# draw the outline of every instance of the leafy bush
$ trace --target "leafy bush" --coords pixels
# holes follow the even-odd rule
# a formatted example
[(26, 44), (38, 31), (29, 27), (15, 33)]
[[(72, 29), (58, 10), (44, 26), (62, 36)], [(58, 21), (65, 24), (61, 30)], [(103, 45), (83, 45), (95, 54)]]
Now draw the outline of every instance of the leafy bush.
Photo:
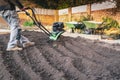
[(34, 22), (32, 21), (27, 21), (22, 24), (25, 26), (29, 26), (30, 27), (34, 26)]
[(115, 20), (109, 17), (104, 17), (103, 19), (102, 17), (104, 24), (104, 33), (107, 37), (108, 36), (113, 39), (119, 39), (120, 37), (120, 28), (119, 23)]
[(102, 20), (103, 18), (104, 25), (106, 29), (115, 28), (120, 28), (119, 23), (115, 20), (109, 17), (103, 17)]
[(86, 15), (88, 16), (81, 15), (83, 16), (80, 16), (79, 22), (86, 21), (94, 20), (92, 19), (94, 18), (90, 15)]

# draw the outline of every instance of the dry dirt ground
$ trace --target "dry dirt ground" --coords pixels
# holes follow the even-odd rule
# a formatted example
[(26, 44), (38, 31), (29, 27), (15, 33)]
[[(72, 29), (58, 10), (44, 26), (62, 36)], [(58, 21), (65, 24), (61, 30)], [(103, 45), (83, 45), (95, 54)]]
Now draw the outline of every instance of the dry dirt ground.
[(61, 36), (57, 41), (50, 41), (46, 35), (40, 32), (35, 32), (25, 31), (24, 30), (23, 35), (27, 36), (30, 40), (36, 42), (35, 46), (28, 47), (21, 51), (13, 51), (9, 52), (5, 51), (7, 43), (9, 38), (9, 34), (1, 34), (0, 37), (0, 80), (120, 80), (120, 45), (118, 44), (107, 44), (103, 42), (98, 41), (94, 41), (86, 39), (80, 37), (74, 38)]

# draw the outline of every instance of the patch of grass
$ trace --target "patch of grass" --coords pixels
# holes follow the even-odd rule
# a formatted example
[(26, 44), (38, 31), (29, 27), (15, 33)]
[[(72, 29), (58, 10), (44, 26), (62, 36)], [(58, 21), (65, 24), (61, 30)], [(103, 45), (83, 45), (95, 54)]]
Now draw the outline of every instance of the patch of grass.
[(34, 22), (32, 21), (27, 21), (23, 23), (23, 26), (27, 26), (31, 27), (34, 26)]

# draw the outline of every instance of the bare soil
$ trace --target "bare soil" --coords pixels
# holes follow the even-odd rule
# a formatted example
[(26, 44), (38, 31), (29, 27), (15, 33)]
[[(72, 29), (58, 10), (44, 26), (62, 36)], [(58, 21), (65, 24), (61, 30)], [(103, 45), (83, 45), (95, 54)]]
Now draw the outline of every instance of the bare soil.
[(27, 36), (30, 40), (36, 42), (35, 46), (33, 46), (26, 48), (21, 51), (13, 51), (9, 52), (5, 51), (7, 43), (9, 39), (9, 34), (1, 34), (0, 37), (0, 80), (120, 80), (120, 45), (118, 44), (108, 44), (103, 42), (86, 39), (80, 37), (74, 38), (61, 36), (57, 41), (51, 41), (45, 34), (41, 32), (25, 31), (24, 30), (23, 35)]

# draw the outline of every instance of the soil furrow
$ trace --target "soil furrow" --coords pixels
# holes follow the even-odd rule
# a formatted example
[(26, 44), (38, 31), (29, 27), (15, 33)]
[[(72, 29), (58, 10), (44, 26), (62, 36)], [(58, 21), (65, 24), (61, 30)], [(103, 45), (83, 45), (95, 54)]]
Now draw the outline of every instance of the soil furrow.
[(66, 75), (66, 76), (68, 79), (69, 80), (87, 80), (87, 76), (84, 74), (80, 72), (79, 71), (77, 68), (76, 69), (72, 63), (72, 58), (63, 56), (59, 54), (56, 50), (48, 46), (44, 46), (44, 48), (42, 45), (43, 49), (47, 52), (43, 52), (43, 54), (48, 60), (49, 62), (50, 60), (50, 64), (55, 66), (58, 70), (62, 70)]
[(102, 42), (98, 40), (93, 40), (85, 39), (80, 37), (74, 38), (61, 36), (58, 40), (54, 41), (49, 40), (49, 39), (45, 34), (41, 32), (29, 31), (25, 31), (24, 30), (23, 35), (27, 36), (30, 41), (34, 41), (36, 43), (35, 46), (27, 47), (29, 48), (24, 48), (22, 51), (8, 52), (5, 51), (9, 38), (8, 40), (9, 35), (8, 34), (2, 35), (1, 33), (0, 38), (0, 80), (120, 80), (120, 45), (118, 44), (109, 44)]
[(18, 55), (19, 52), (17, 51), (15, 52), (6, 52), (3, 56), (5, 62), (3, 63), (7, 64), (8, 68), (7, 66), (9, 72), (15, 77), (15, 80), (41, 80), (40, 77), (39, 77), (32, 71), (30, 67), (29, 67), (25, 64), (24, 63)]
[(16, 80), (14, 78), (9, 72), (6, 67), (7, 66), (3, 64), (3, 61), (1, 53), (0, 54), (0, 80)]
[(41, 77), (36, 74), (31, 68), (32, 67), (30, 67), (22, 61), (19, 55), (18, 56), (19, 52), (16, 53), (15, 54), (14, 52), (13, 57), (18, 65), (19, 65), (20, 68), (24, 70), (24, 71), (30, 78), (30, 80), (42, 80)]
[[(106, 58), (106, 57), (104, 57), (105, 59), (102, 58), (94, 58), (94, 55), (93, 58), (92, 57), (91, 58), (89, 57), (90, 61), (84, 63), (90, 63), (91, 60), (92, 62), (96, 62), (96, 60), (101, 62), (100, 63), (96, 63), (97, 64), (97, 66), (100, 65), (102, 63), (102, 65), (101, 68), (98, 67), (98, 68), (96, 67), (97, 68), (97, 71), (95, 71), (95, 72), (100, 72), (101, 73), (101, 76), (99, 75), (99, 77), (98, 78), (102, 79), (102, 80), (105, 80), (103, 78), (114, 79), (114, 78), (117, 78), (118, 76), (114, 76), (110, 74), (113, 74), (113, 72), (112, 71), (114, 71), (114, 69), (112, 67), (115, 67), (111, 65), (111, 62), (113, 65), (116, 65), (118, 63), (119, 64), (118, 62), (120, 61), (120, 59), (119, 59), (118, 58), (116, 59), (116, 58)], [(72, 45), (70, 42), (66, 42), (65, 45), (67, 45), (67, 48), (69, 48), (68, 50), (75, 52), (75, 53), (77, 53), (77, 56), (79, 53), (82, 53), (82, 54), (87, 54), (88, 51), (90, 51), (90, 50), (88, 50), (86, 51), (86, 49), (84, 48), (82, 49), (81, 50), (79, 48), (77, 49), (77, 47), (76, 48), (74, 48), (74, 45)], [(120, 71), (118, 66), (118, 68), (116, 68), (116, 70), (115, 70), (116, 72), (114, 72), (114, 74), (119, 75), (119, 72), (118, 71)], [(90, 66), (90, 64), (87, 65), (87, 64), (84, 64), (85, 66)], [(86, 58), (86, 55), (84, 55), (84, 57), (83, 57), (85, 59)], [(90, 69), (88, 69), (89, 70), (93, 68), (91, 66)], [(95, 61), (93, 61), (92, 59), (94, 59)], [(95, 70), (91, 70), (91, 72)], [(101, 68), (104, 68), (101, 70)], [(110, 70), (108, 68), (110, 68)], [(118, 70), (117, 72), (116, 70)], [(104, 71), (106, 71), (106, 73)], [(99, 74), (99, 73), (96, 73)], [(86, 47), (87, 48), (87, 46)], [(80, 47), (80, 48), (82, 48)], [(82, 51), (84, 51), (82, 52)], [(93, 52), (94, 53), (94, 51)], [(116, 60), (118, 60), (116, 61)], [(104, 74), (106, 74), (104, 75)], [(84, 49), (85, 49), (85, 50)], [(80, 50), (80, 51), (79, 50)], [(92, 52), (92, 51), (91, 51)], [(92, 54), (91, 54), (92, 55)], [(86, 60), (85, 60), (86, 61)], [(85, 67), (84, 67), (85, 68)], [(100, 70), (99, 69), (100, 69)], [(94, 73), (94, 72), (93, 72)], [(104, 72), (104, 73), (103, 72)], [(103, 78), (102, 78), (103, 77)], [(111, 78), (110, 78), (111, 77)]]
[(60, 45), (56, 47), (51, 46), (56, 50), (58, 51), (56, 52), (60, 52), (62, 56), (64, 56), (72, 58), (77, 58), (79, 56), (77, 56), (72, 52), (64, 46), (62, 45)]
[(94, 59), (94, 57), (95, 55), (91, 54), (95, 52), (92, 52), (90, 50), (90, 52), (81, 47), (77, 47), (67, 42), (65, 42), (65, 46), (68, 50), (76, 55), (76, 56), (81, 57), (81, 56), (89, 60), (90, 61), (91, 61), (97, 64), (102, 64), (102, 62), (97, 59)]
[[(102, 65), (98, 64), (95, 63), (86, 58), (81, 56), (82, 57), (79, 57), (75, 55), (73, 55), (75, 54), (71, 52), (63, 46), (61, 45), (60, 45), (56, 48), (54, 49), (58, 49), (56, 50), (64, 54), (63, 56), (69, 57), (73, 59), (73, 61), (72, 61), (74, 66), (81, 72), (87, 75), (87, 77), (88, 75), (90, 79), (95, 80), (99, 75), (99, 79), (101, 75), (102, 79), (104, 74), (104, 76), (104, 78), (108, 76), (109, 74), (108, 75), (109, 71), (108, 72), (105, 68), (104, 69)], [(104, 72), (106, 75), (105, 77)], [(98, 69), (95, 69), (96, 68)], [(97, 73), (99, 74), (96, 74)]]
[[(23, 51), (26, 53), (27, 52), (28, 53), (27, 56), (28, 57), (30, 62), (33, 69), (33, 71), (34, 69), (36, 73), (40, 75), (41, 75), (43, 80), (49, 80), (47, 79), (52, 80), (66, 80), (64, 77), (64, 73), (61, 72), (52, 67), (50, 63), (46, 61), (46, 60), (39, 51), (36, 47), (32, 47)], [(31, 49), (32, 49), (32, 51), (28, 50)]]
[[(97, 52), (94, 49), (90, 49), (90, 46), (87, 47), (87, 45), (85, 46), (84, 45), (80, 45), (76, 43), (73, 40), (72, 43), (69, 43), (69, 42), (64, 43), (66, 44), (65, 46), (70, 50), (77, 54), (77, 55), (84, 56), (84, 58), (88, 58), (89, 60), (93, 61), (93, 62), (101, 64), (101, 65), (104, 65), (109, 62), (109, 63), (114, 61), (114, 59), (116, 59), (119, 60), (119, 58), (113, 58), (111, 57), (111, 58), (109, 57), (109, 58), (108, 57), (104, 57), (100, 55), (101, 54), (100, 52)], [(72, 43), (76, 44), (77, 45), (77, 47), (75, 46), (75, 48), (74, 49), (72, 48), (74, 45)], [(79, 48), (78, 46), (80, 46)], [(105, 52), (105, 53), (107, 53)], [(93, 47), (93, 46), (92, 46)], [(97, 49), (98, 50), (98, 49)], [(104, 49), (103, 49), (104, 50)], [(96, 52), (96, 53), (95, 52)], [(100, 53), (100, 54), (99, 54)], [(103, 54), (103, 53), (102, 53)]]
[[(104, 47), (97, 45), (96, 47), (92, 47), (94, 51), (95, 50), (97, 52), (98, 52), (103, 55), (109, 58), (120, 58), (120, 51), (116, 51), (116, 50), (105, 47)], [(105, 53), (105, 54), (104, 55), (104, 53)]]
[[(88, 41), (83, 41), (82, 44), (86, 45), (85, 46), (90, 48), (90, 49), (95, 51), (95, 52), (100, 54), (101, 55), (105, 56), (107, 58), (111, 58), (115, 57), (116, 58), (120, 58), (120, 51), (117, 51), (116, 48), (115, 50), (113, 45), (102, 42), (98, 41), (91, 41), (91, 39), (88, 43)], [(79, 37), (76, 41), (79, 43), (81, 43), (81, 39), (80, 41), (79, 39)], [(120, 49), (120, 46), (119, 47)]]
[[(97, 51), (91, 48), (89, 47), (91, 46), (87, 46), (90, 44), (86, 45), (82, 44), (82, 42), (78, 42), (74, 40), (72, 40), (71, 43), (66, 43), (67, 45), (72, 46), (76, 46), (76, 50), (78, 48), (80, 50), (85, 51), (81, 53), (78, 53), (82, 55), (83, 55), (91, 59), (94, 61), (95, 61), (102, 64), (105, 62), (103, 61), (108, 61), (109, 59), (109, 58), (104, 56), (99, 53), (101, 52), (95, 52)], [(80, 51), (79, 50), (79, 52), (80, 52)], [(85, 54), (83, 54), (83, 53), (84, 53)], [(101, 59), (101, 60), (100, 61), (100, 59)]]

